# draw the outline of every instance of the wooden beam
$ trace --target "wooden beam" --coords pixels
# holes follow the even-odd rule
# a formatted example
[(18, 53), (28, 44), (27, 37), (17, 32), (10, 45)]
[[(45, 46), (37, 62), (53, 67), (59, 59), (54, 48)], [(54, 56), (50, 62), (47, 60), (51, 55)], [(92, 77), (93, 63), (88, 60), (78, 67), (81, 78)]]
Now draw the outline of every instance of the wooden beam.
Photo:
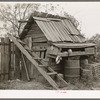
[(23, 54), (22, 53), (22, 58), (24, 65), (26, 73), (27, 79), (29, 82), (30, 80), (29, 75), (26, 64)]
[(54, 57), (58, 56), (58, 55), (62, 57), (75, 56), (88, 55), (94, 55), (94, 53), (88, 52), (72, 52), (72, 54), (68, 55), (68, 53), (62, 53), (64, 52), (60, 53), (51, 53), (51, 52), (47, 54), (49, 54), (48, 57), (50, 54), (50, 57)]
[(39, 67), (39, 65), (33, 58), (24, 48), (17, 40), (16, 38), (9, 34), (8, 35), (8, 36), (20, 50), (27, 58), (34, 66), (34, 67), (38, 68), (37, 69), (44, 77), (54, 88), (58, 90), (59, 89), (57, 84), (53, 81), (53, 79), (49, 76), (48, 75), (43, 69)]

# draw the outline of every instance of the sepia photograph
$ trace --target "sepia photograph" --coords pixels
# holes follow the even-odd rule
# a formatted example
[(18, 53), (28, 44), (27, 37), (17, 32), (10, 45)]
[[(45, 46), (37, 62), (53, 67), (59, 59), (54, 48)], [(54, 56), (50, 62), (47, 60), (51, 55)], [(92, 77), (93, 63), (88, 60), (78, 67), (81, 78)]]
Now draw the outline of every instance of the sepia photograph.
[[(56, 90), (55, 93), (61, 93), (65, 94), (70, 90), (83, 90), (81, 91), (88, 90), (100, 90), (100, 2), (0, 2), (0, 90), (45, 90), (49, 90), (53, 91)], [(63, 90), (62, 92), (59, 90)]]

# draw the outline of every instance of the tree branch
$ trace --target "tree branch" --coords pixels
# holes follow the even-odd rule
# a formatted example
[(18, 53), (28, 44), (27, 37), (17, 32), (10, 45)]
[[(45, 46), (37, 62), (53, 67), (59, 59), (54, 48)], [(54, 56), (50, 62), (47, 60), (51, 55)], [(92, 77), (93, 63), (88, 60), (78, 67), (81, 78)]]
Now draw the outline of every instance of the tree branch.
[(11, 22), (14, 26), (18, 28), (18, 27), (14, 22), (4, 15), (1, 9), (0, 10), (0, 11), (2, 15), (7, 21)]
[(25, 15), (28, 8), (31, 4), (28, 4), (23, 14), (23, 21), (25, 19)]

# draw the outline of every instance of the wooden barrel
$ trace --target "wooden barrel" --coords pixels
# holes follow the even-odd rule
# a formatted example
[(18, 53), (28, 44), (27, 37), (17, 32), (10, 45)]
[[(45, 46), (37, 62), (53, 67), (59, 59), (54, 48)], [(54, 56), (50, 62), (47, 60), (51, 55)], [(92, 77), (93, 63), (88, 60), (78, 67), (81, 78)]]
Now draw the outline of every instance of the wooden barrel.
[(72, 82), (70, 81), (77, 80), (78, 79), (79, 81), (80, 75), (80, 64), (79, 60), (65, 60), (64, 72), (64, 76), (66, 77), (64, 77), (67, 82)]

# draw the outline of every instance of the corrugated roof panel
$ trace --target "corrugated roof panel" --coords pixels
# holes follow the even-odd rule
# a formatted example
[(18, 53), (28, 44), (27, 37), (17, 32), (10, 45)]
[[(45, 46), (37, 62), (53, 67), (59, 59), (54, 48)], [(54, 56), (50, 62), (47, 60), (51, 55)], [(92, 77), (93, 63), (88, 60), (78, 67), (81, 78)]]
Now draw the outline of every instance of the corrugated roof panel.
[(77, 36), (82, 40), (80, 41), (85, 42), (86, 41), (85, 37), (83, 37), (79, 35)]
[(73, 36), (76, 38), (77, 42), (81, 42), (80, 43), (83, 41), (77, 36)]
[(65, 40), (65, 39), (61, 33), (59, 29), (56, 24), (57, 23), (52, 21), (51, 23), (55, 26), (54, 27), (58, 33), (61, 39), (61, 40)]
[(54, 42), (61, 41), (72, 41), (72, 40), (68, 34), (66, 29), (66, 32), (65, 30), (62, 23), (59, 21), (48, 21), (50, 22), (46, 21), (42, 21), (38, 20), (40, 21), (36, 20), (35, 20), (38, 25), (44, 33), (48, 40), (50, 40)]
[(79, 35), (79, 33), (75, 27), (70, 20), (68, 20), (69, 24), (70, 27), (71, 25), (71, 28), (74, 34)]
[(51, 20), (53, 21), (47, 21), (47, 19), (43, 19), (42, 17), (42, 19), (36, 18), (35, 20), (38, 25), (45, 35), (49, 41), (55, 42), (60, 41), (69, 41), (73, 42), (71, 41), (76, 42), (83, 42), (84, 39), (78, 35), (80, 34), (78, 30), (77, 29), (76, 30), (74, 26), (69, 20), (65, 19), (57, 21)]
[(77, 42), (75, 38), (74, 39), (73, 35), (69, 34), (69, 35), (71, 38), (73, 42)]
[(37, 21), (36, 19), (36, 22), (45, 35), (46, 37), (49, 41), (53, 41), (53, 39), (47, 34), (48, 32), (48, 30), (47, 32), (41, 23), (41, 21)]
[(58, 35), (57, 37), (57, 33), (55, 29), (53, 29), (55, 28), (50, 25), (51, 22), (44, 22), (44, 23), (48, 29), (50, 35), (53, 34), (53, 36), (50, 36), (56, 39), (56, 41), (61, 41), (59, 37)]
[(69, 36), (67, 32), (65, 31), (62, 23), (60, 22), (56, 22), (58, 28), (61, 33), (66, 41), (72, 41), (72, 40)]
[[(61, 38), (62, 36), (62, 41), (65, 41), (66, 39), (64, 35), (66, 34), (64, 33), (62, 28), (60, 27), (58, 22), (53, 22), (57, 28), (56, 30), (58, 30), (58, 33)], [(68, 38), (67, 40), (69, 40)]]
[(78, 30), (77, 30), (71, 22), (70, 20), (65, 19), (63, 20), (62, 21), (62, 22), (67, 29), (68, 29), (71, 34), (79, 35), (80, 34)]
[(71, 31), (68, 25), (67, 26), (68, 22), (67, 24), (66, 20), (62, 20), (63, 25), (64, 25), (71, 35)]

